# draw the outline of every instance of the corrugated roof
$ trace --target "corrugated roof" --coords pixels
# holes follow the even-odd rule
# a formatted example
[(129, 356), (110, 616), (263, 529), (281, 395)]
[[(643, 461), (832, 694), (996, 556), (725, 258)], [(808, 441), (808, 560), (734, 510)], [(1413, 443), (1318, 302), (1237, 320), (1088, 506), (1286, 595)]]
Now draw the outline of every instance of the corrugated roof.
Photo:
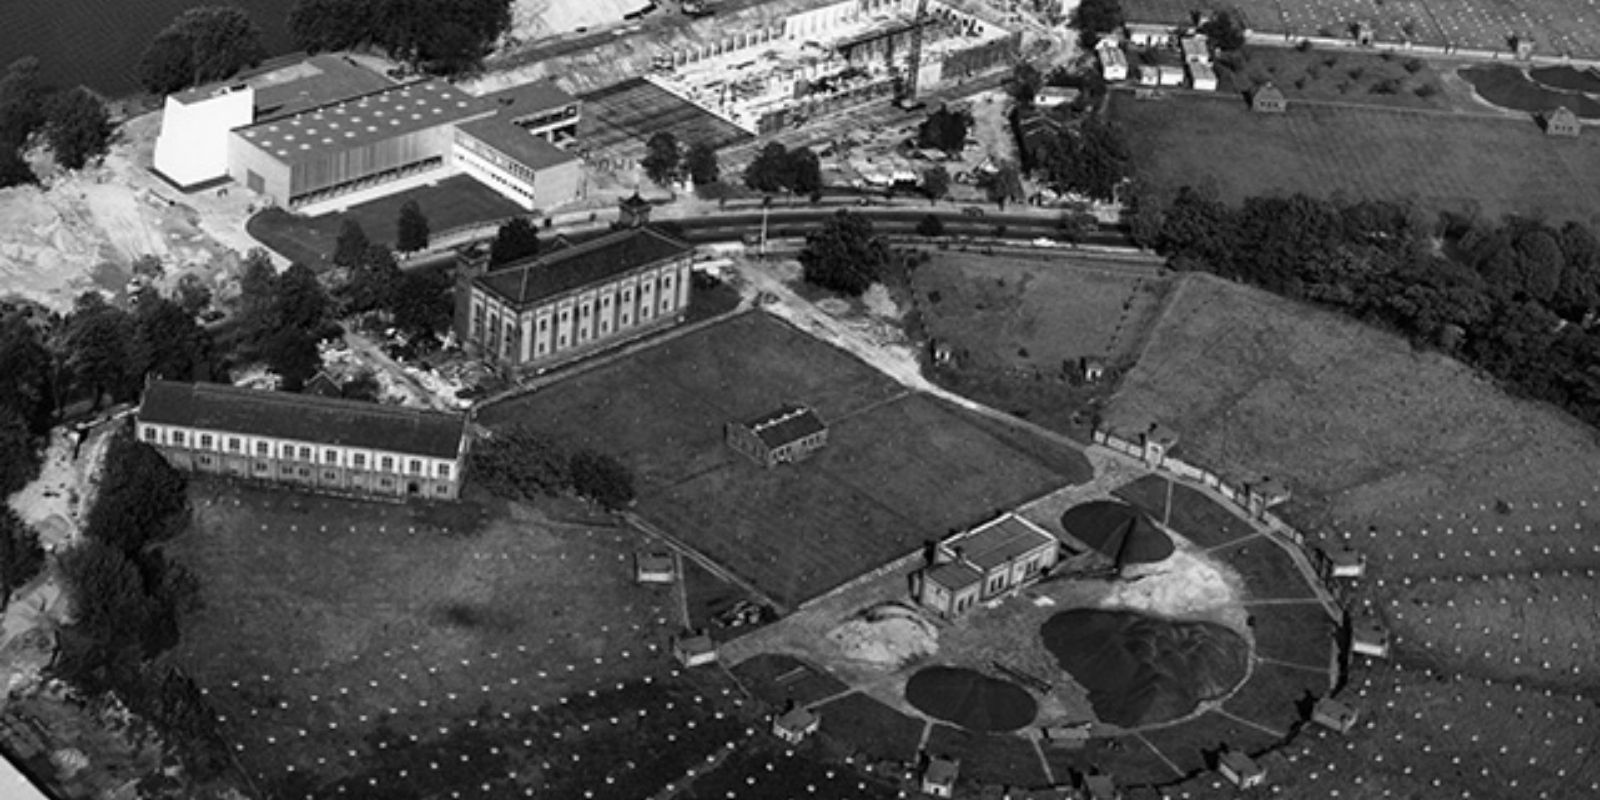
[(521, 307), (624, 274), (639, 268), (682, 256), (693, 250), (692, 246), (646, 227), (619, 231), (556, 252), (511, 263), (474, 279), (474, 284), (502, 298), (515, 306)]
[(982, 574), (970, 565), (957, 561), (953, 561), (937, 565), (929, 569), (926, 574), (926, 578), (952, 591), (958, 591), (973, 585), (981, 581)]
[(813, 410), (805, 406), (790, 404), (772, 412), (744, 423), (768, 448), (776, 448), (826, 430), (827, 426)]
[(139, 412), (140, 421), (161, 424), (183, 425), (216, 431), (379, 450), (453, 460), (458, 455), (465, 431), (463, 416), (357, 401), (242, 388), (219, 384), (192, 384), (155, 380), (146, 387)]
[(987, 571), (1003, 565), (1024, 554), (1043, 546), (1057, 544), (1055, 537), (1032, 523), (1013, 514), (1008, 513), (970, 531), (959, 538), (948, 543), (951, 548), (960, 547), (964, 559), (982, 570)]
[(491, 113), (491, 107), (441, 81), (425, 80), (401, 86), (394, 86), (304, 110), (294, 115), (256, 123), (236, 130), (236, 134), (283, 161), (292, 162), (315, 157), (330, 152), (342, 152), (438, 126), (454, 124)]
[(458, 124), (457, 129), (477, 139), (505, 155), (534, 170), (544, 169), (578, 160), (576, 156), (515, 125), (506, 114), (471, 120)]

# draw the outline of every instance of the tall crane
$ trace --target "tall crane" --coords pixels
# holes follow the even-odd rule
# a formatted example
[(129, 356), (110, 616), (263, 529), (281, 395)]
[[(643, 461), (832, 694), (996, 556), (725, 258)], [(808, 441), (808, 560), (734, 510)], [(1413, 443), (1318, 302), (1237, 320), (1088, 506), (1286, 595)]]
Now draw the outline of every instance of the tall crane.
[(914, 103), (917, 97), (919, 76), (921, 65), (924, 23), (926, 18), (928, 0), (918, 0), (912, 25), (911, 37), (907, 59), (907, 73), (902, 82), (900, 103), (904, 106)]

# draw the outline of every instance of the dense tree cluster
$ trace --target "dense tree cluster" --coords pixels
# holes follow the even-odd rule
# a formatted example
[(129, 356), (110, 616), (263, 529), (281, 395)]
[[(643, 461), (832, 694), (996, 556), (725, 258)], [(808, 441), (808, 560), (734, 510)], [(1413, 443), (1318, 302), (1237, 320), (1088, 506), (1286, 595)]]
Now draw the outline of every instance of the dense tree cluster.
[(720, 179), (720, 168), (715, 148), (706, 142), (695, 142), (685, 151), (682, 162), (683, 170), (698, 188), (714, 184)]
[(891, 254), (887, 243), (875, 233), (871, 221), (865, 217), (842, 210), (822, 224), (821, 228), (807, 235), (806, 244), (799, 256), (805, 281), (823, 288), (850, 296), (859, 296), (881, 277), (882, 270), (890, 263)]
[(36, 531), (22, 520), (8, 504), (0, 503), (0, 612), (4, 611), (9, 602), (11, 594), (39, 574), (45, 564), (45, 554)]
[(951, 153), (960, 153), (964, 148), (967, 137), (974, 124), (974, 119), (970, 111), (965, 109), (953, 110), (941, 105), (939, 109), (930, 114), (918, 128), (917, 141), (919, 146)]
[(1130, 155), (1123, 134), (1115, 123), (1090, 114), (1077, 127), (1064, 127), (1059, 135), (1046, 140), (1035, 157), (1044, 180), (1057, 192), (1079, 194), (1108, 202), (1113, 199), (1115, 190), (1128, 176)]
[(1072, 13), (1070, 20), (1071, 25), (1079, 31), (1079, 44), (1086, 49), (1092, 48), (1103, 35), (1119, 30), (1124, 25), (1124, 15), (1119, 0), (1082, 0)]
[(42, 131), (59, 164), (68, 169), (80, 169), (93, 159), (105, 154), (109, 147), (114, 128), (103, 103), (95, 94), (80, 86), (54, 94), (45, 103)]
[(650, 179), (659, 185), (668, 186), (676, 182), (682, 177), (683, 151), (676, 137), (670, 131), (660, 131), (651, 136), (646, 143), (646, 154), (639, 164)]
[(398, 214), (395, 249), (403, 253), (414, 253), (425, 249), (429, 246), (431, 230), (428, 220), (415, 200), (407, 200), (401, 207)]
[(321, 359), (317, 345), (320, 340), (338, 335), (338, 328), (329, 319), (331, 302), (314, 272), (304, 265), (294, 264), (279, 275), (264, 251), (257, 249), (247, 255), (240, 280), (241, 292), (236, 316), (240, 331), (238, 345), (239, 355), (244, 359), (264, 362), (282, 381), (282, 388), (297, 392), (321, 367)]
[(801, 147), (790, 150), (780, 143), (773, 142), (766, 145), (746, 168), (743, 178), (747, 186), (758, 191), (771, 193), (785, 191), (798, 195), (810, 195), (820, 191), (822, 187), (820, 160), (810, 148)]
[(636, 497), (632, 475), (625, 465), (608, 455), (588, 448), (574, 447), (550, 435), (519, 425), (476, 442), (469, 456), (469, 467), (475, 480), (496, 493), (511, 497), (528, 499), (561, 494), (569, 491), (612, 509), (625, 507)]
[(477, 68), (512, 24), (511, 0), (453, 0), (444, 3), (433, 0), (296, 0), (289, 13), (288, 26), (296, 45), (312, 53), (374, 46), (384, 49), (392, 58), (440, 74), (457, 74)]
[(540, 250), (540, 243), (537, 232), (531, 221), (521, 216), (507, 222), (500, 227), (490, 245), (489, 264), (491, 268), (536, 255)]
[(21, 154), (29, 139), (44, 123), (44, 95), (38, 79), (39, 63), (35, 57), (24, 57), (11, 63), (0, 77), (0, 188), (36, 182), (37, 178), (23, 159)]
[(1235, 9), (1225, 8), (1217, 11), (1197, 26), (1198, 32), (1206, 36), (1211, 46), (1223, 53), (1229, 53), (1240, 50), (1245, 43), (1247, 27), (1243, 15)]
[(1184, 187), (1168, 199), (1143, 190), (1136, 199), (1135, 235), (1168, 257), (1175, 268), (1207, 270), (1293, 297), (1318, 302), (1402, 331), (1419, 342), (1455, 353), (1526, 395), (1561, 405), (1591, 424), (1600, 424), (1600, 331), (1591, 324), (1600, 301), (1600, 242), (1588, 227), (1574, 222), (1556, 227), (1535, 219), (1511, 216), (1497, 222), (1448, 213), (1433, 221), (1406, 204), (1380, 201), (1351, 202), (1302, 196), (1251, 198), (1235, 209), (1204, 188)]
[(145, 51), (138, 66), (138, 76), (145, 88), (155, 94), (170, 94), (183, 89), (229, 78), (245, 68), (258, 64), (266, 55), (259, 28), (246, 12), (234, 6), (214, 5), (189, 8), (179, 15), (155, 37)]

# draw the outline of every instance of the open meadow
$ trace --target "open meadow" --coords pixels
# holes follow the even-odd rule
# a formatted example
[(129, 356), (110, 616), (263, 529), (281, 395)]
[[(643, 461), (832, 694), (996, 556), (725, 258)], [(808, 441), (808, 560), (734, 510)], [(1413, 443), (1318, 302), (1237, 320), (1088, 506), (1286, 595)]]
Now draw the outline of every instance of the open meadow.
[[(204, 607), (186, 618), (177, 658), (204, 690), (241, 765), (273, 797), (433, 797), (469, 788), (474, 798), (544, 792), (541, 796), (636, 796), (653, 791), (743, 729), (728, 681), (717, 673), (680, 674), (666, 654), (668, 639), (682, 627), (672, 589), (638, 587), (631, 580), (631, 550), (639, 536), (624, 529), (557, 524), (534, 511), (474, 505), (412, 506), (377, 504), (203, 481), (195, 486), (195, 523), (167, 549), (201, 578)], [(642, 739), (654, 744), (646, 758), (635, 748)]]
[[(1597, 594), (1600, 450), (1593, 431), (1552, 408), (1514, 399), (1458, 362), (1331, 313), (1198, 273), (1184, 279), (1138, 366), (1126, 378), (1106, 410), (1110, 429), (1132, 432), (1158, 420), (1181, 435), (1177, 455), (1238, 483), (1267, 474), (1286, 479), (1295, 496), (1281, 511), (1317, 544), (1349, 544), (1368, 560), (1368, 576), (1343, 586), (1354, 614), (1376, 618), (1393, 633), (1392, 664), (1355, 657), (1344, 699), (1360, 708), (1366, 719), (1348, 741), (1321, 735), (1291, 746), (1280, 787), (1314, 797), (1461, 796), (1486, 784), (1520, 788), (1523, 796), (1563, 797), (1600, 788), (1600, 766), (1592, 758), (1600, 642)], [(1303, 631), (1312, 603), (1257, 605), (1256, 633)], [(1318, 665), (1303, 647), (1262, 653), (1281, 665), (1271, 680), (1307, 678), (1297, 666)], [(1230, 711), (1273, 725), (1281, 711), (1230, 703)], [(1229, 796), (1206, 779), (1183, 785), (1198, 797)], [(1537, 727), (1536, 733), (1506, 737), (1507, 724)], [(1150, 486), (1138, 494), (1149, 503), (1157, 496)]]
[[(519, 423), (561, 426), (587, 446), (619, 455), (638, 475), (639, 514), (759, 588), (783, 606), (794, 605), (920, 546), (924, 540), (972, 525), (1062, 485), (1087, 480), (1090, 467), (1075, 450), (1041, 441), (1018, 447), (1015, 431), (1000, 435), (961, 408), (909, 391), (864, 363), (765, 314), (751, 312), (484, 411), (478, 419), (490, 428)], [(809, 404), (830, 426), (829, 446), (804, 463), (765, 470), (728, 449), (722, 440), (724, 423), (758, 416), (791, 401)]]
[(1349, 197), (1416, 201), (1425, 211), (1474, 211), (1492, 220), (1512, 212), (1558, 221), (1591, 221), (1600, 205), (1600, 186), (1582, 177), (1600, 171), (1600, 138), (1547, 137), (1532, 119), (1459, 115), (1415, 109), (1291, 102), (1286, 114), (1254, 114), (1238, 96), (1174, 96), (1159, 100), (1141, 100), (1121, 91), (1112, 93), (1111, 114), (1128, 134), (1136, 176), (1163, 187), (1212, 185), (1223, 201), (1234, 205), (1251, 196), (1300, 193), (1324, 197), (1340, 191)]

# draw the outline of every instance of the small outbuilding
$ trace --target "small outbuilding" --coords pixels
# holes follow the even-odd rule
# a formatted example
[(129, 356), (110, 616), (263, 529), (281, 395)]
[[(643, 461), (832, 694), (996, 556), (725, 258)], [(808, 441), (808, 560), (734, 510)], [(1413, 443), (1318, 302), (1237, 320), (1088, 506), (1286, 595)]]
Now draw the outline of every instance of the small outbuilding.
[(1161, 466), (1179, 440), (1178, 433), (1158, 423), (1153, 423), (1141, 436), (1141, 457), (1152, 470)]
[(1097, 383), (1104, 378), (1106, 366), (1105, 359), (1097, 357), (1087, 356), (1080, 358), (1079, 364), (1080, 376), (1085, 383)]
[(1265, 784), (1266, 770), (1243, 752), (1228, 750), (1219, 755), (1218, 772), (1240, 789), (1246, 790)]
[(1314, 704), (1311, 717), (1312, 722), (1339, 733), (1346, 734), (1355, 726), (1359, 719), (1359, 712), (1352, 707), (1331, 697), (1325, 697), (1320, 699)]
[(1327, 574), (1333, 578), (1356, 579), (1364, 577), (1366, 569), (1366, 557), (1346, 544), (1340, 544), (1324, 551), (1327, 567)]
[(782, 463), (801, 461), (827, 445), (829, 428), (815, 411), (803, 405), (791, 404), (759, 417), (741, 422), (728, 422), (725, 427), (725, 440), (730, 448), (750, 458), (765, 467), (770, 468)]
[(921, 779), (920, 788), (923, 793), (937, 798), (952, 798), (956, 782), (959, 776), (960, 760), (934, 756), (930, 757)]
[(1554, 109), (1541, 114), (1541, 120), (1546, 134), (1552, 136), (1577, 137), (1581, 131), (1581, 122), (1574, 112), (1563, 106), (1559, 106)]
[(1200, 91), (1215, 92), (1218, 86), (1218, 80), (1214, 68), (1208, 63), (1193, 61), (1187, 64), (1191, 88)]
[(1209, 65), (1212, 59), (1211, 54), (1211, 49), (1208, 37), (1203, 34), (1196, 33), (1191, 35), (1183, 36), (1180, 40), (1180, 48), (1184, 61), (1190, 63), (1199, 63)]
[(1041, 729), (1043, 739), (1051, 745), (1068, 749), (1080, 749), (1084, 747), (1091, 737), (1091, 725), (1087, 723), (1076, 723), (1047, 726)]
[(710, 637), (702, 631), (675, 638), (672, 644), (673, 656), (684, 666), (690, 668), (713, 663), (719, 659), (716, 644)]
[(671, 584), (677, 581), (677, 567), (675, 558), (671, 553), (661, 552), (636, 552), (635, 557), (635, 581), (641, 584)]
[(1260, 518), (1269, 509), (1288, 501), (1292, 496), (1291, 490), (1286, 483), (1275, 477), (1268, 476), (1245, 485), (1244, 499), (1247, 509), (1252, 516)]
[(1101, 774), (1084, 776), (1083, 784), (1084, 794), (1088, 800), (1122, 800), (1123, 795), (1117, 787), (1112, 776)]
[(820, 725), (820, 716), (806, 709), (795, 707), (775, 717), (772, 726), (772, 733), (778, 738), (792, 745), (800, 744), (804, 739), (818, 730)]
[(1386, 628), (1375, 619), (1369, 618), (1355, 621), (1352, 625), (1351, 648), (1353, 652), (1375, 658), (1388, 658), (1390, 651), (1390, 635)]
[(1126, 80), (1128, 76), (1128, 61), (1118, 42), (1108, 38), (1102, 38), (1096, 46), (1096, 55), (1100, 63), (1103, 79), (1108, 82)]
[(1259, 113), (1286, 113), (1287, 101), (1281, 90), (1273, 84), (1269, 82), (1255, 89), (1250, 98), (1252, 111)]

